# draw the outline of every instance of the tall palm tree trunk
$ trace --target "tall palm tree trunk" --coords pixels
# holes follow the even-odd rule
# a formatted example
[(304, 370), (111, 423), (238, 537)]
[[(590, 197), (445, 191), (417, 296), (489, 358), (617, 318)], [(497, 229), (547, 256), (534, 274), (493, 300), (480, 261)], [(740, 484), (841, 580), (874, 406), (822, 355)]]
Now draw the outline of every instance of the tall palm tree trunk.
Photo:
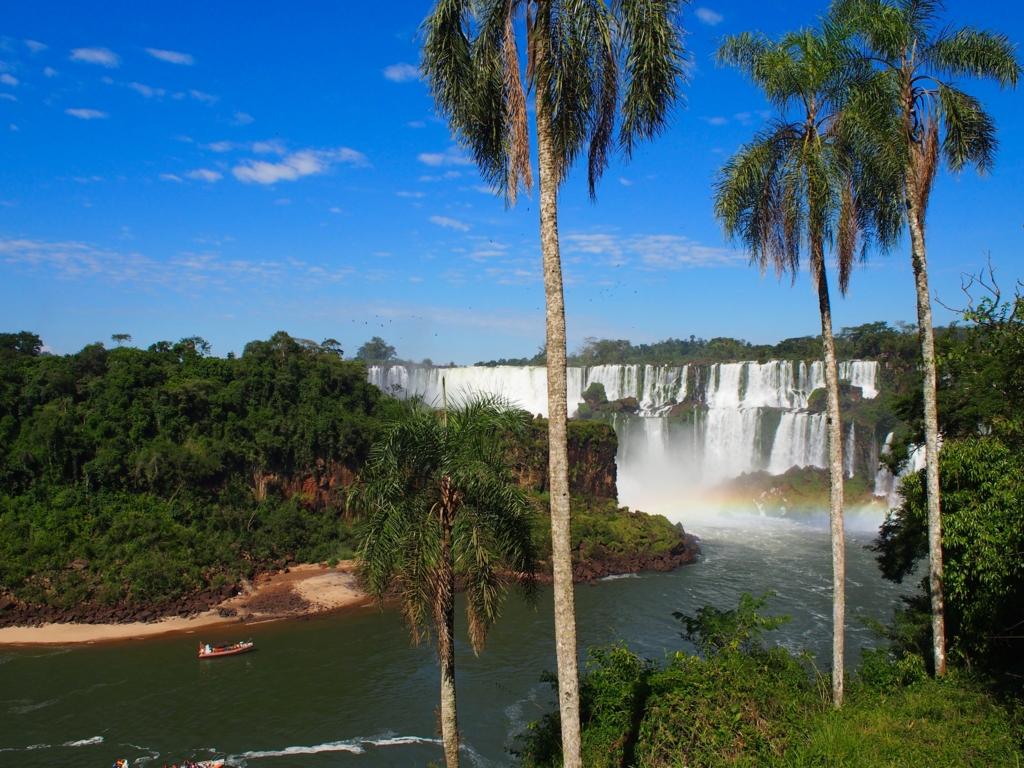
[[(536, 108), (542, 260), (546, 300), (546, 365), (549, 418), (549, 477), (556, 649), (564, 768), (582, 768), (577, 645), (571, 554), (571, 532), (567, 437), (566, 337), (564, 303), (557, 221), (557, 196), (559, 176), (553, 142), (551, 109), (544, 96), (550, 72), (543, 32), (537, 35), (536, 52), (537, 69)], [(537, 27), (545, 29), (539, 18)]]
[(916, 202), (921, 199), (915, 168), (911, 167), (907, 175), (907, 216), (911, 235), (912, 261), (915, 278), (919, 333), (923, 363), (923, 387), (926, 465), (926, 482), (928, 513), (929, 583), (932, 617), (933, 651), (936, 677), (946, 674), (944, 599), (942, 580), (943, 566), (939, 460), (939, 437), (936, 394), (937, 378), (933, 329), (928, 280), (923, 219), (924, 212)]
[(454, 569), (451, 536), (452, 517), (453, 511), (447, 502), (452, 497), (447, 482), (442, 490), (443, 501), (441, 511), (442, 539), (436, 586), (435, 619), (438, 653), (441, 669), (441, 730), (447, 768), (459, 768), (459, 738), (457, 720), (455, 676), (454, 631)]
[(833, 572), (833, 663), (832, 682), (833, 704), (838, 708), (843, 705), (844, 689), (845, 624), (845, 539), (843, 511), (844, 501), (842, 431), (839, 402), (839, 382), (832, 323), (829, 292), (824, 263), (823, 247), (819, 244), (812, 255), (821, 319), (826, 383), (827, 405), (826, 411), (829, 459), (830, 495), (830, 531)]

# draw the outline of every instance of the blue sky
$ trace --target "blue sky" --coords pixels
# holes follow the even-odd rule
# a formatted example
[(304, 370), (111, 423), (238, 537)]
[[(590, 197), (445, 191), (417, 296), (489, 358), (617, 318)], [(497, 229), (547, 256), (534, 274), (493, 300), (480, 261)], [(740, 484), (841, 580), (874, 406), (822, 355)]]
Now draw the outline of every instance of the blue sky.
[[(532, 354), (544, 340), (536, 194), (508, 213), (454, 146), (413, 68), (418, 62), (417, 30), (430, 0), (383, 3), (268, 2), (86, 3), (14, 0), (5, 5), (0, 61), (0, 329), (37, 331), (54, 352), (68, 352), (116, 333), (131, 333), (137, 345), (200, 334), (220, 356), (281, 329), (314, 341), (335, 337), (349, 354), (374, 333), (386, 337), (404, 358), (462, 362)], [(824, 2), (698, 2), (683, 17), (695, 66), (686, 101), (665, 137), (609, 169), (593, 206), (578, 172), (562, 191), (560, 214), (570, 348), (589, 335), (650, 341), (672, 336), (736, 336), (763, 343), (819, 331), (816, 303), (805, 274), (791, 287), (748, 267), (743, 254), (727, 246), (712, 215), (711, 184), (720, 163), (755, 131), (767, 106), (735, 71), (714, 68), (715, 38), (752, 28), (777, 33), (814, 21)], [(1002, 147), (993, 176), (941, 177), (931, 205), (929, 237), (932, 284), (946, 304), (961, 305), (960, 273), (981, 268), (987, 250), (1007, 283), (1023, 275), (1024, 94), (971, 83), (999, 122)], [(854, 273), (849, 299), (834, 298), (836, 325), (915, 319), (913, 283), (905, 248)], [(961, 24), (1000, 28), (1015, 41), (1024, 41), (1024, 12), (998, 0), (949, 1), (947, 17)]]

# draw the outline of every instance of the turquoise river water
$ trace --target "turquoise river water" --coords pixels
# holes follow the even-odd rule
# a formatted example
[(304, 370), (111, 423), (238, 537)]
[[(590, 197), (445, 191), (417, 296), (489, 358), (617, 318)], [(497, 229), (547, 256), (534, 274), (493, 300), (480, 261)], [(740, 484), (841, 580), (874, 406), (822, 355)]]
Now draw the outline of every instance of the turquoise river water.
[[(191, 760), (225, 759), (229, 764), (254, 768), (318, 768), (322, 766), (424, 766), (443, 757), (435, 732), (439, 671), (429, 646), (412, 647), (397, 612), (362, 609), (307, 619), (204, 632), (203, 641), (254, 638), (258, 651), (234, 658), (199, 661), (195, 654), (198, 635), (58, 648), (0, 647), (0, 765), (38, 768), (64, 766), (105, 768), (121, 757), (150, 768)], [(672, 611), (691, 612), (704, 603), (733, 608), (741, 592), (778, 591), (768, 608), (794, 619), (774, 636), (787, 647), (814, 652), (819, 668), (827, 669), (830, 655), (830, 572), (828, 534), (824, 521), (711, 515), (691, 525), (702, 538), (702, 561), (672, 573), (616, 578), (576, 588), (580, 645), (623, 641), (653, 659), (685, 647)], [(515, 764), (508, 751), (528, 722), (538, 718), (554, 701), (549, 687), (537, 680), (542, 671), (554, 668), (551, 592), (547, 589), (534, 609), (511, 597), (485, 651), (476, 658), (461, 634), (457, 654), (457, 691), (466, 763), (474, 767)], [(856, 616), (888, 620), (903, 588), (882, 581), (867, 545), (878, 519), (853, 521), (848, 537), (848, 663), (857, 664), (860, 648), (877, 642)], [(459, 632), (464, 632), (464, 614), (458, 615)]]

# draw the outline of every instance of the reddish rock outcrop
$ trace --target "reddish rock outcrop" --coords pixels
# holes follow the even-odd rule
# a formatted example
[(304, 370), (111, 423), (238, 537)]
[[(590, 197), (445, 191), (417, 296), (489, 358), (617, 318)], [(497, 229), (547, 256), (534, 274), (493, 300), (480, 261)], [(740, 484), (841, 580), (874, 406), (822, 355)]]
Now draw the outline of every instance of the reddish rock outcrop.
[(264, 500), (269, 493), (280, 492), (285, 499), (293, 499), (307, 508), (316, 511), (328, 508), (346, 509), (346, 491), (357, 480), (357, 476), (349, 467), (334, 461), (326, 462), (318, 460), (315, 467), (302, 473), (287, 478), (274, 473), (260, 474), (253, 478), (252, 488), (257, 500)]

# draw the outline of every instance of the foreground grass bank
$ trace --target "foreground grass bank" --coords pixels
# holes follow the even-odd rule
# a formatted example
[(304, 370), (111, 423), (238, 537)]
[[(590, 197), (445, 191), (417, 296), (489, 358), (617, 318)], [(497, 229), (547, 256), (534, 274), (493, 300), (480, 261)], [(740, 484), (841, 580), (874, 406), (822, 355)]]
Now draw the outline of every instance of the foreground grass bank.
[[(581, 690), (584, 731), (584, 763), (593, 768), (634, 766), (638, 768), (744, 766), (819, 766), (853, 768), (884, 766), (1014, 766), (1024, 764), (1019, 719), (979, 681), (958, 673), (940, 682), (925, 676), (923, 664), (906, 658), (897, 661), (885, 650), (868, 653), (861, 671), (849, 684), (844, 709), (836, 712), (829, 699), (830, 683), (826, 677), (809, 673), (809, 660), (781, 648), (764, 648), (757, 636), (780, 620), (761, 618), (755, 611), (763, 602), (749, 600), (739, 611), (721, 612), (706, 608), (695, 618), (682, 617), (688, 637), (702, 653), (674, 652), (663, 663), (641, 658), (623, 645), (593, 650)], [(557, 715), (549, 715), (529, 726), (520, 751), (521, 763), (529, 768), (561, 766)]]

